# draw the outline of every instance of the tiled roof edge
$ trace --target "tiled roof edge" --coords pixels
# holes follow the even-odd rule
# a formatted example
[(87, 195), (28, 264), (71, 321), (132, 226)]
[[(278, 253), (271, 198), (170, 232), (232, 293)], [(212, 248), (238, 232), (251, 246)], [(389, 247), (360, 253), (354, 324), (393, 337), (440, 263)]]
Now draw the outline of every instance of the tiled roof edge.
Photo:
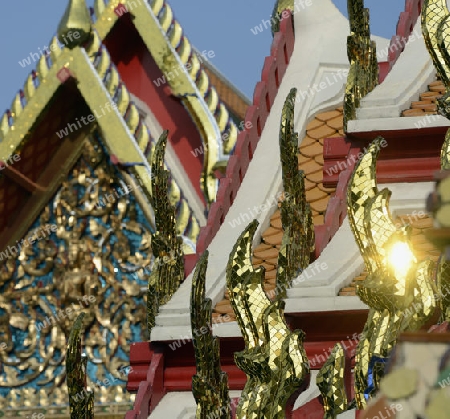
[(197, 244), (197, 257), (199, 257), (208, 246), (218, 231), (235, 198), (254, 153), (280, 86), (288, 65), (294, 48), (295, 38), (293, 26), (293, 18), (292, 13), (289, 18), (282, 21), (280, 27), (280, 31), (275, 34), (271, 48), (271, 55), (266, 57), (262, 71), (261, 80), (256, 84), (253, 97), (253, 105), (248, 108), (245, 119), (246, 129), (239, 134), (237, 141), (234, 155), (230, 157), (225, 177), (221, 179), (216, 201), (212, 205), (209, 214), (207, 224), (201, 231)]
[(415, 24), (420, 15), (423, 4), (425, 0), (405, 0), (405, 10), (401, 12), (399, 18), (396, 29), (396, 34), (391, 39), (387, 53), (387, 61), (379, 61), (379, 68), (380, 70), (379, 79), (380, 84), (384, 80), (402, 53), (407, 42), (414, 29)]
[[(240, 90), (210, 61), (205, 61), (200, 64), (205, 68), (209, 70), (213, 73), (237, 96), (244, 102), (249, 105), (251, 105), (252, 101)], [(200, 51), (195, 47), (192, 49), (199, 55), (201, 55)]]

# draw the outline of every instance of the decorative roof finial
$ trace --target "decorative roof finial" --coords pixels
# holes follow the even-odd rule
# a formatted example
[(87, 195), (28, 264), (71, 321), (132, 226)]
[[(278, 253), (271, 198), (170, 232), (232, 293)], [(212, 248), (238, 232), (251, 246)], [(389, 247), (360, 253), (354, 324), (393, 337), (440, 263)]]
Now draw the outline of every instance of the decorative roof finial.
[(275, 3), (271, 18), (271, 23), (272, 35), (273, 35), (280, 30), (280, 22), (285, 17), (282, 14), (284, 10), (290, 10), (294, 14), (294, 0), (277, 0)]
[(371, 40), (369, 18), (369, 9), (364, 8), (364, 0), (347, 0), (349, 19), (351, 34), (347, 39), (347, 50), (350, 66), (344, 99), (344, 132), (347, 132), (348, 121), (357, 119), (356, 115), (356, 111), (360, 106), (361, 99), (373, 90), (378, 83), (378, 63), (376, 53), (376, 42)]
[(69, 48), (73, 48), (84, 43), (89, 38), (92, 29), (91, 24), (90, 13), (84, 0), (70, 0), (63, 17), (62, 18), (58, 28), (58, 38), (60, 42), (64, 44)]

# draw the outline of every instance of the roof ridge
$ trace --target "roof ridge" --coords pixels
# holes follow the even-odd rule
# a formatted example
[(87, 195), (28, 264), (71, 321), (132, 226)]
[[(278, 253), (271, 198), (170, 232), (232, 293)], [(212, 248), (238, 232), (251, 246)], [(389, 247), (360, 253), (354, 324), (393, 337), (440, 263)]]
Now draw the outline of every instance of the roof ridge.
[[(237, 86), (230, 81), (215, 65), (208, 60), (205, 60), (202, 64), (205, 68), (215, 73), (215, 75), (237, 95), (241, 99), (246, 102), (249, 106), (252, 104), (252, 100), (248, 97), (240, 90), (237, 87)], [(201, 52), (194, 46), (193, 47), (194, 51), (198, 54)]]
[[(97, 20), (94, 26), (98, 29), (101, 39), (105, 38), (119, 18), (128, 13), (134, 13), (133, 25), (140, 34), (149, 51), (162, 71), (174, 94), (184, 102), (204, 140), (205, 153), (204, 166), (202, 177), (202, 186), (209, 202), (213, 201), (217, 194), (217, 181), (214, 173), (216, 164), (227, 160), (227, 155), (232, 154), (237, 140), (238, 130), (225, 104), (221, 101), (217, 92), (203, 67), (201, 62), (184, 33), (182, 26), (174, 17), (172, 9), (166, 0), (96, 0), (94, 6)], [(151, 24), (156, 19), (159, 30), (149, 39), (149, 22), (143, 23), (148, 13), (138, 13), (144, 7), (153, 14)], [(174, 67), (168, 68), (162, 61), (167, 61), (167, 54), (172, 54), (177, 70), (176, 84), (172, 83), (170, 74)], [(159, 45), (155, 40), (155, 35), (160, 37), (161, 31), (166, 45)], [(164, 51), (164, 53), (152, 53), (153, 50)], [(185, 89), (193, 91), (185, 93)], [(178, 74), (181, 69), (181, 78)]]
[[(69, 56), (73, 59), (74, 52), (79, 49), (67, 50), (60, 47), (56, 35), (51, 41), (50, 54), (42, 55), (37, 65), (37, 71), (32, 71), (25, 82), (24, 90), (20, 90), (13, 101), (11, 109), (6, 111), (0, 122), (0, 155), (4, 160), (9, 156), (3, 156), (21, 145), (28, 131), (42, 112), (61, 84), (71, 77)], [(155, 142), (148, 127), (138, 111), (124, 83), (120, 80), (120, 76), (97, 32), (93, 29), (91, 39), (88, 45), (79, 48), (85, 52), (103, 87), (111, 98), (111, 102), (116, 105), (122, 121), (134, 139), (144, 158), (144, 166), (138, 165), (140, 163), (133, 160), (139, 155), (131, 151), (135, 148), (122, 149), (122, 158), (118, 158), (118, 163), (132, 164), (148, 201), (151, 194), (151, 171), (146, 166), (151, 157)], [(199, 231), (199, 224), (175, 180), (171, 179), (169, 192), (177, 201), (177, 222), (179, 234), (185, 235), (195, 244)], [(30, 101), (36, 99), (37, 95), (43, 96), (37, 100), (38, 106), (34, 106), (31, 113), (27, 113), (25, 121), (21, 117), (29, 107)], [(133, 156), (130, 161), (123, 159), (130, 151)], [(62, 56), (64, 62), (59, 67), (54, 68)], [(53, 78), (50, 83), (47, 79), (50, 73)]]

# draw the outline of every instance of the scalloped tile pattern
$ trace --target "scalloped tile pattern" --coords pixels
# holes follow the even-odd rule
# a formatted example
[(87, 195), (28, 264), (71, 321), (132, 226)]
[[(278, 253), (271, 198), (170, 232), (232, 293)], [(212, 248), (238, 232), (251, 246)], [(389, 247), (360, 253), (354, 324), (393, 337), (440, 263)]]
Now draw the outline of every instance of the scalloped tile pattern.
[[(311, 122), (307, 125), (306, 134), (299, 147), (298, 162), (298, 167), (305, 172), (305, 181), (306, 197), (311, 207), (314, 225), (318, 226), (323, 224), (328, 201), (335, 192), (335, 188), (324, 188), (323, 183), (323, 142), (324, 138), (343, 136), (343, 109), (341, 108), (317, 114)], [(262, 235), (262, 241), (253, 251), (253, 267), (264, 266), (265, 270), (264, 287), (267, 293), (275, 288), (278, 253), (281, 244), (283, 233), (279, 208), (270, 218), (270, 225)], [(236, 320), (229, 301), (228, 292), (225, 292), (224, 299), (217, 304), (213, 311), (213, 322), (224, 322)]]
[(444, 94), (446, 90), (444, 85), (442, 81), (436, 80), (428, 85), (428, 90), (420, 94), (420, 101), (412, 101), (410, 109), (404, 110), (400, 116), (407, 117), (413, 117), (438, 114), (436, 101)]

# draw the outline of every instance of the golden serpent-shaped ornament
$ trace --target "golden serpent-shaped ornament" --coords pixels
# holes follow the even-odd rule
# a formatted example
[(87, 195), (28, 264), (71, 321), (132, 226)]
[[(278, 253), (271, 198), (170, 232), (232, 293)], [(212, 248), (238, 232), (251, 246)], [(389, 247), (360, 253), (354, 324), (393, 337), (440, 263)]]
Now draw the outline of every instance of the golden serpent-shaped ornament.
[(425, 0), (421, 14), (422, 31), (427, 48), (437, 72), (444, 84), (447, 91), (442, 97), (437, 100), (439, 112), (447, 118), (450, 118), (450, 55), (449, 51), (450, 45), (450, 14), (445, 0)]
[(350, 65), (347, 81), (344, 99), (344, 131), (347, 131), (348, 121), (356, 119), (356, 110), (359, 108), (361, 99), (367, 95), (378, 83), (378, 64), (376, 54), (376, 43), (370, 39), (369, 9), (364, 8), (364, 0), (348, 0), (348, 10), (351, 34), (347, 39), (347, 52)]
[(212, 300), (205, 297), (205, 287), (208, 258), (208, 251), (205, 251), (197, 264), (193, 277), (191, 296), (191, 324), (197, 371), (192, 380), (192, 389), (197, 404), (196, 419), (209, 419), (213, 417), (219, 419), (230, 419), (231, 415), (230, 402), (228, 391), (228, 375), (221, 371), (219, 340), (212, 333)]
[(176, 226), (175, 208), (170, 202), (168, 195), (168, 185), (169, 173), (164, 167), (164, 157), (168, 134), (166, 130), (157, 142), (152, 159), (152, 193), (151, 202), (155, 216), (156, 231), (152, 239), (152, 252), (156, 259), (149, 279), (147, 299), (148, 326), (149, 334), (155, 323), (155, 317), (159, 310), (159, 306), (169, 301), (184, 279), (184, 261), (182, 247), (182, 239), (177, 235)]
[(344, 379), (345, 363), (345, 356), (344, 349), (341, 343), (337, 343), (334, 347), (331, 354), (318, 373), (316, 380), (317, 385), (322, 395), (324, 410), (324, 419), (334, 419), (337, 415), (346, 411), (347, 409), (347, 396)]
[(86, 390), (86, 373), (87, 357), (82, 353), (81, 344), (81, 337), (83, 333), (83, 320), (86, 313), (81, 313), (74, 322), (70, 333), (66, 356), (66, 361), (67, 383), (69, 395), (70, 415), (70, 419), (93, 419), (94, 415), (93, 411), (94, 405), (94, 392)]
[[(348, 217), (351, 228), (369, 274), (357, 287), (357, 294), (370, 308), (369, 315), (357, 350), (355, 370), (355, 396), (358, 408), (363, 409), (370, 398), (375, 394), (384, 371), (384, 366), (401, 331), (416, 330), (432, 316), (437, 306), (435, 296), (435, 286), (432, 280), (432, 261), (416, 262), (410, 241), (408, 226), (397, 228), (394, 223), (388, 207), (390, 192), (387, 188), (379, 192), (376, 179), (376, 162), (381, 146), (382, 137), (378, 137), (370, 145), (366, 153), (356, 165), (348, 187), (347, 201)], [(392, 256), (401, 251), (401, 259), (410, 261), (403, 266), (398, 265)]]
[(285, 417), (285, 406), (288, 400), (297, 389), (309, 382), (309, 364), (303, 345), (304, 333), (299, 330), (291, 332), (286, 323), (283, 314), (284, 302), (279, 298), (272, 302), (263, 291), (264, 268), (254, 269), (251, 262), (252, 242), (258, 224), (256, 219), (246, 228), (237, 241), (230, 255), (226, 275), (231, 304), (234, 311), (245, 342), (246, 349), (235, 354), (236, 365), (246, 373), (248, 379), (243, 391), (236, 413), (236, 418), (275, 418), (280, 419)]
[(277, 278), (276, 290), (284, 297), (286, 290), (290, 285), (292, 280), (302, 272), (310, 263), (310, 256), (315, 247), (315, 239), (314, 228), (310, 206), (306, 200), (305, 181), (304, 171), (298, 170), (298, 135), (294, 129), (294, 106), (297, 89), (292, 88), (285, 101), (282, 112), (279, 137), (280, 154), (284, 192), (284, 198), (281, 204), (281, 214), (282, 226), (285, 231), (278, 257)]

